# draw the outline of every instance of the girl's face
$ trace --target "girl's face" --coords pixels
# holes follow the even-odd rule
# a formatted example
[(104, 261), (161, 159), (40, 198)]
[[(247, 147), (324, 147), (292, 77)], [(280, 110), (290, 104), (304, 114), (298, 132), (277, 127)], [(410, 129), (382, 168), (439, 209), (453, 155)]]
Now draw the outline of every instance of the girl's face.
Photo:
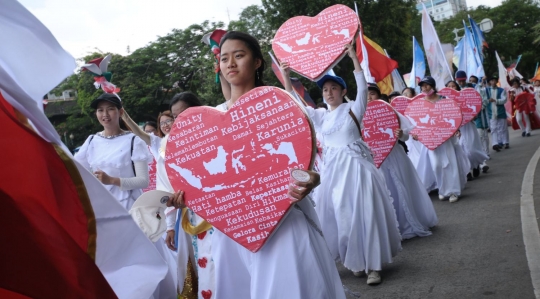
[(159, 123), (161, 131), (165, 134), (169, 134), (173, 123), (174, 123), (174, 119), (168, 116), (164, 115), (163, 114), (160, 118)]
[(457, 90), (457, 85), (453, 82), (449, 82), (446, 87), (456, 90)]
[(144, 131), (149, 134), (155, 134), (157, 130), (157, 129), (152, 126), (153, 125), (146, 124), (144, 128)]
[(335, 108), (343, 103), (343, 98), (346, 93), (346, 89), (344, 89), (337, 83), (331, 80), (327, 80), (323, 85), (322, 90), (322, 95), (328, 105)]
[(536, 80), (538, 81), (534, 81), (534, 86), (536, 87), (540, 87), (540, 80)]
[(369, 90), (368, 88), (368, 102), (370, 102), (374, 100), (378, 100), (379, 98), (379, 96), (377, 92), (373, 90)]
[(413, 96), (413, 94), (411, 90), (410, 89), (406, 89), (403, 93), (403, 96), (410, 98), (414, 97)]
[(520, 86), (519, 82), (515, 81), (512, 83), (512, 87), (516, 88), (520, 87)]
[(427, 84), (423, 84), (421, 87), (421, 91), (424, 92), (428, 92), (432, 90), (434, 88), (431, 85)]
[(123, 113), (123, 109), (119, 109), (113, 104), (107, 101), (102, 101), (97, 104), (96, 115), (98, 120), (103, 127), (107, 129), (117, 129), (121, 126), (119, 124), (120, 118)]
[(225, 78), (231, 85), (236, 86), (247, 84), (254, 84), (255, 82), (256, 70), (261, 66), (262, 60), (254, 58), (253, 54), (244, 42), (240, 40), (228, 39), (223, 44), (221, 48), (220, 69)]

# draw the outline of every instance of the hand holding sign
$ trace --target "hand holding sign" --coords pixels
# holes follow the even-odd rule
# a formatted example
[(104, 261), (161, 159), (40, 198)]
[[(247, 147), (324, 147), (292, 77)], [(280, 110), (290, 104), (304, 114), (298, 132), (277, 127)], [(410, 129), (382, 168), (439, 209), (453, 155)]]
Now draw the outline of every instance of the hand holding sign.
[(343, 57), (345, 53), (344, 45), (352, 43), (359, 29), (359, 19), (355, 12), (347, 6), (338, 4), (330, 7), (324, 10), (315, 17), (298, 16), (287, 20), (277, 31), (272, 43), (272, 49), (280, 61), (287, 61), (290, 65), (291, 69), (303, 76), (313, 81), (317, 81)]
[(168, 175), (174, 190), (183, 190), (186, 205), (216, 228), (252, 252), (258, 251), (277, 228), (294, 201), (289, 198), (289, 177), (291, 168), (307, 169), (311, 166), (315, 146), (310, 123), (301, 107), (283, 90), (273, 87), (258, 87), (240, 97), (232, 108), (225, 113), (210, 107), (197, 107), (189, 108), (177, 117), (169, 136), (165, 160)]

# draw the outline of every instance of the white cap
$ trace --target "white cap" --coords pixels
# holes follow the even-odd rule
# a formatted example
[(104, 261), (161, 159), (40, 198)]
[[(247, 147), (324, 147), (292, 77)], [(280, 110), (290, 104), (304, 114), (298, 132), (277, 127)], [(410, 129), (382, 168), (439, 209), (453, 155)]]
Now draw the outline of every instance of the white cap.
[(166, 230), (165, 209), (167, 208), (166, 203), (173, 194), (168, 192), (157, 190), (153, 190), (144, 193), (136, 200), (129, 212), (133, 219), (149, 239), (153, 242), (159, 241), (159, 239)]

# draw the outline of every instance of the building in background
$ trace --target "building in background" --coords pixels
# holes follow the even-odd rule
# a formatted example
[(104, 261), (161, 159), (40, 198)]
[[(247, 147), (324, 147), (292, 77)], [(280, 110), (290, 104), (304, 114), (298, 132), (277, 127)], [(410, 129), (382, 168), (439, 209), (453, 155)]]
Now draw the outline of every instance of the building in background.
[(452, 17), (460, 11), (466, 10), (467, 8), (466, 0), (418, 0), (417, 8), (420, 12), (423, 8), (422, 3), (425, 5), (427, 10), (434, 20), (439, 21)]

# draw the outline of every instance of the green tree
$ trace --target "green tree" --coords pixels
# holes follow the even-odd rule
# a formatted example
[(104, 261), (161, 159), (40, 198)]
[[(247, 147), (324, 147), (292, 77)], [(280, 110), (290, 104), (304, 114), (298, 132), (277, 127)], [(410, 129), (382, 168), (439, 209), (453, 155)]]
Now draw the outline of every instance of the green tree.
[[(460, 12), (453, 17), (442, 22), (434, 24), (442, 42), (450, 42), (455, 44), (455, 35), (452, 31), (456, 28), (463, 29), (463, 19), (468, 25), (468, 20), (467, 15), (470, 15), (477, 23), (483, 19), (488, 18), (492, 20), (494, 25), (492, 30), (488, 33), (485, 33), (486, 39), (489, 45), (489, 49), (484, 49), (485, 58), (484, 63), (484, 68), (487, 75), (490, 75), (498, 71), (496, 59), (494, 53), (497, 52), (503, 61), (508, 61), (522, 55), (522, 59), (518, 67), (519, 72), (526, 77), (532, 76), (534, 66), (538, 60), (537, 54), (538, 46), (533, 44), (534, 41), (538, 36), (533, 27), (540, 22), (540, 7), (537, 1), (530, 0), (506, 0), (499, 6), (493, 8), (482, 6), (464, 12)], [(460, 35), (463, 35), (463, 31), (460, 31)]]

